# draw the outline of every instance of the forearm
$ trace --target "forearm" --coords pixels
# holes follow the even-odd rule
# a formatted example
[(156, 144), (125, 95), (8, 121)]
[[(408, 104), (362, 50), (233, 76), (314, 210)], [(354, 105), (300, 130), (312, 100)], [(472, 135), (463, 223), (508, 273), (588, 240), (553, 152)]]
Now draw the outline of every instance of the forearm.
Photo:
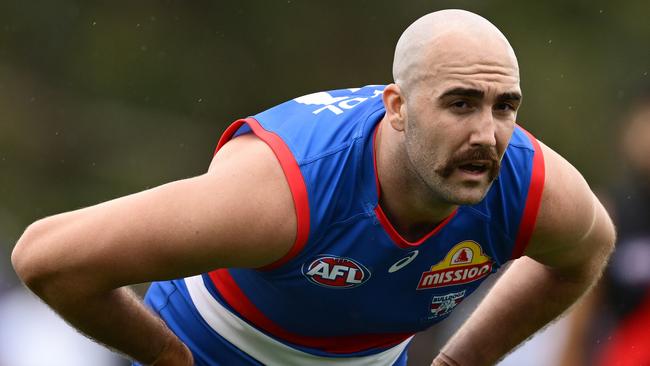
[(569, 280), (558, 275), (546, 267), (524, 256), (512, 265), (497, 283), (472, 315), (443, 348), (441, 352), (460, 365), (491, 365), (538, 330), (561, 314), (577, 300), (591, 285), (597, 275), (574, 277)]
[(600, 293), (602, 290), (601, 286), (597, 285), (587, 295), (581, 299), (580, 303), (576, 305), (568, 315), (568, 330), (566, 335), (566, 339), (561, 350), (559, 365), (564, 366), (583, 365), (587, 364), (587, 359), (586, 348), (583, 344), (587, 338), (591, 322), (598, 311), (600, 300)]
[[(148, 310), (134, 294), (126, 288), (119, 288), (120, 284), (110, 280), (111, 265), (99, 270), (97, 266), (84, 263), (77, 258), (88, 254), (76, 247), (68, 248), (63, 244), (73, 242), (69, 237), (62, 237), (59, 231), (52, 229), (67, 225), (52, 225), (52, 222), (58, 224), (69, 215), (65, 213), (31, 225), (20, 238), (12, 253), (12, 264), (18, 276), (29, 288), (68, 322), (88, 336), (105, 345), (145, 364), (165, 365), (168, 357), (178, 359), (191, 358), (189, 351), (167, 327), (161, 319)], [(192, 362), (182, 363), (176, 365), (190, 365)]]
[(162, 320), (149, 311), (131, 291), (126, 288), (122, 288), (96, 295), (80, 297), (73, 300), (62, 298), (45, 298), (44, 300), (67, 321), (76, 328), (97, 341), (110, 347), (144, 364), (163, 364), (162, 360), (168, 352), (176, 353), (180, 349), (184, 347), (178, 338), (170, 331)]

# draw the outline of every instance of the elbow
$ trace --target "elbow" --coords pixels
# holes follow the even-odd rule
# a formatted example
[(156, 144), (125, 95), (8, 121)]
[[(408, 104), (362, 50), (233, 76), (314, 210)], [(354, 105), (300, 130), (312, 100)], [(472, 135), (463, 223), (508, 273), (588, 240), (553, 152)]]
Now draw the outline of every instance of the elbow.
[(597, 281), (603, 274), (611, 256), (614, 252), (617, 238), (616, 229), (613, 223), (609, 217), (605, 215), (605, 219), (599, 234), (594, 241), (595, 242), (601, 244), (596, 246), (593, 251), (593, 258), (592, 269), (595, 275)]
[(612, 221), (611, 222), (611, 218), (608, 223), (608, 231), (605, 248), (605, 255), (606, 261), (609, 260), (615, 249), (616, 244), (617, 240), (617, 233), (616, 228)]
[(85, 265), (83, 261), (84, 253), (78, 246), (70, 245), (73, 240), (69, 234), (69, 224), (54, 216), (37, 221), (29, 226), (18, 240), (11, 254), (11, 263), (18, 277), (30, 290), (53, 308), (62, 308), (82, 298), (94, 295), (104, 288), (100, 288), (96, 277), (92, 276), (91, 266)]
[(56, 273), (55, 263), (50, 260), (47, 251), (49, 246), (46, 242), (49, 228), (46, 219), (35, 222), (28, 227), (17, 242), (11, 254), (11, 262), (15, 272), (23, 283), (35, 293), (39, 296), (43, 297), (54, 278), (54, 273)]
[(617, 239), (617, 233), (615, 225), (607, 212), (603, 206), (601, 206), (604, 225), (603, 233), (601, 234), (603, 245), (602, 251), (604, 256), (606, 262), (610, 257), (614, 251)]
[(604, 270), (611, 256), (614, 251), (617, 238), (616, 228), (612, 220), (604, 206), (596, 199), (596, 208), (598, 211), (596, 212), (593, 226), (590, 231), (589, 239), (586, 243), (593, 243), (592, 250), (592, 255), (597, 266), (597, 271), (599, 278)]

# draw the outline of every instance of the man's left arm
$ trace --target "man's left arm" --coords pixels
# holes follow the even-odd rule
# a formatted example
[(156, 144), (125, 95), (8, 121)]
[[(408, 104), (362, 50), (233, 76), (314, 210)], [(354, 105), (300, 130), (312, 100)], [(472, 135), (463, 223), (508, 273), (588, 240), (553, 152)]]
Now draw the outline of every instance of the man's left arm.
[(534, 233), (523, 258), (517, 259), (497, 282), (476, 310), (443, 348), (431, 365), (440, 366), (492, 365), (514, 348), (561, 314), (589, 290), (600, 276), (614, 245), (615, 233), (613, 225), (607, 213), (577, 170), (551, 149), (542, 145), (546, 166), (546, 181)]

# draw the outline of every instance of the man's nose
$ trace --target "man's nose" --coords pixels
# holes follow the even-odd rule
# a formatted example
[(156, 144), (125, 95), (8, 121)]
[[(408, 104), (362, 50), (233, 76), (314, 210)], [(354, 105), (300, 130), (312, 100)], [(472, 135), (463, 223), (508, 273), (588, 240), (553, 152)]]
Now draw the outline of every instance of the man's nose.
[(496, 122), (490, 108), (486, 108), (472, 122), (469, 143), (471, 147), (496, 147)]

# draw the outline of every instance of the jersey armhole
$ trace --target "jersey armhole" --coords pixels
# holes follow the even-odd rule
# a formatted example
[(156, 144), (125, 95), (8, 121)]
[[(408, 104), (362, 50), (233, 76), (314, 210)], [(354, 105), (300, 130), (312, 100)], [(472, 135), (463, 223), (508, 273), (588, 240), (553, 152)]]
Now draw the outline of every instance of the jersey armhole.
[(228, 142), (243, 125), (247, 125), (255, 135), (267, 144), (272, 150), (280, 164), (288, 183), (293, 199), (297, 222), (297, 228), (296, 237), (293, 245), (289, 251), (281, 258), (265, 266), (256, 269), (266, 271), (279, 268), (300, 253), (306, 244), (309, 236), (310, 224), (310, 215), (307, 190), (300, 168), (294, 156), (284, 141), (276, 134), (265, 129), (256, 119), (249, 117), (249, 118), (237, 120), (228, 127), (221, 137), (215, 150), (215, 154)]
[(516, 259), (522, 256), (530, 241), (535, 225), (541, 201), (545, 179), (545, 167), (543, 153), (537, 139), (529, 132), (519, 126), (529, 139), (534, 149), (533, 162), (530, 181), (526, 200), (514, 246), (511, 257), (511, 259)]

